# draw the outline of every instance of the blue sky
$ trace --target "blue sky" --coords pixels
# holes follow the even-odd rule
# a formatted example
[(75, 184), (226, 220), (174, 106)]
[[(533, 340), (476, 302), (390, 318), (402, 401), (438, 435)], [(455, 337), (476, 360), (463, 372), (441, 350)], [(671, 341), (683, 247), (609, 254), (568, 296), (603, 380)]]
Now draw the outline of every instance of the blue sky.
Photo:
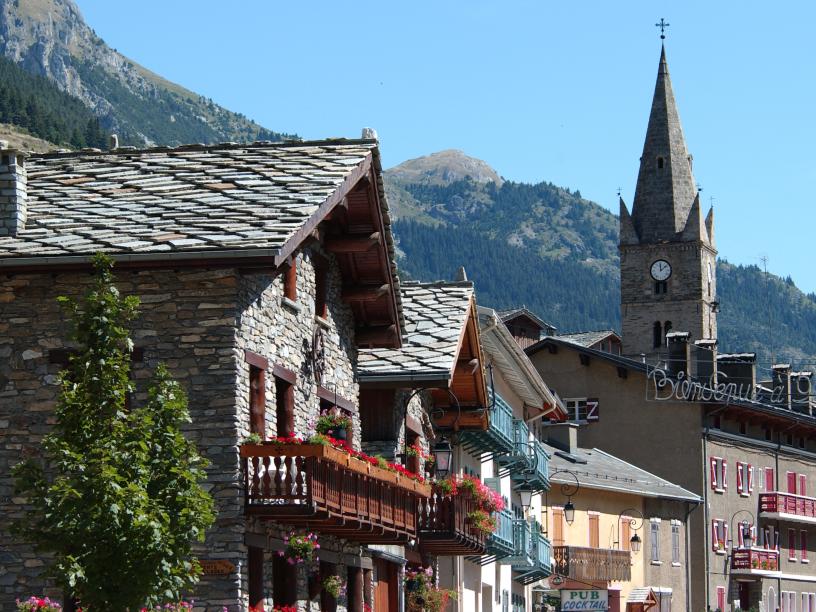
[(809, 248), (813, 240), (813, 185), (816, 174), (816, 134), (815, 3), (669, 1), (486, 1), (336, 2), (241, 0), (77, 0), (87, 22), (108, 44), (144, 66), (274, 130), (293, 132), (307, 138), (358, 136), (365, 125), (378, 129), (385, 166), (443, 149), (458, 148), (489, 163), (508, 179), (528, 182), (549, 181), (575, 190), (617, 213), (617, 187), (631, 206), (661, 45), (655, 23), (662, 16), (670, 23), (666, 40), (669, 65), (687, 141), (704, 202), (714, 198), (719, 255), (735, 263), (756, 264), (766, 255), (770, 272), (791, 277), (805, 291), (816, 291)]

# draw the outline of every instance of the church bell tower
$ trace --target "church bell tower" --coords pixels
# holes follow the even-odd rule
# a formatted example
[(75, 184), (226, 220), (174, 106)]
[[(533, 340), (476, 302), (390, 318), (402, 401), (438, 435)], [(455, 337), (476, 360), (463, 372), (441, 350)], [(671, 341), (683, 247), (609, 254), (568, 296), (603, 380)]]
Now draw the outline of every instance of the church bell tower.
[(620, 204), (621, 317), (624, 354), (637, 359), (642, 353), (653, 359), (661, 351), (665, 354), (666, 334), (671, 331), (690, 332), (690, 341), (717, 338), (716, 263), (713, 208), (703, 220), (699, 195), (692, 173), (692, 159), (687, 150), (671, 84), (665, 51), (662, 47), (657, 78), (631, 214), (621, 197)]

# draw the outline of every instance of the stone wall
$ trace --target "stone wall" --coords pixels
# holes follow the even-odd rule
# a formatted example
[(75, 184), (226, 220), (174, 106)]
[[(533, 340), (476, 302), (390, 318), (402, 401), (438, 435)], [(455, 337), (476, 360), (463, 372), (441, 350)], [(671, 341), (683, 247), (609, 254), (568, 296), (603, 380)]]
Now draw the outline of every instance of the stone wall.
[[(235, 336), (237, 279), (233, 271), (178, 271), (120, 272), (116, 284), (124, 294), (138, 295), (143, 302), (132, 335), (136, 346), (144, 349), (144, 361), (134, 364), (133, 377), (138, 387), (134, 402), (142, 400), (154, 367), (163, 361), (187, 391), (192, 421), (185, 431), (211, 463), (206, 486), (218, 504), (218, 524), (207, 534), (206, 557), (226, 558), (238, 566), (243, 555), (243, 505), (241, 497), (237, 448), (238, 423), (235, 414)], [(56, 594), (43, 578), (44, 562), (26, 543), (13, 540), (8, 533), (9, 520), (26, 511), (21, 499), (14, 498), (10, 469), (22, 457), (36, 455), (44, 435), (53, 423), (52, 411), (58, 391), (57, 376), (60, 366), (50, 363), (49, 351), (66, 347), (67, 321), (55, 298), (60, 295), (78, 297), (86, 288), (90, 275), (79, 273), (19, 274), (0, 277), (0, 482), (0, 513), (5, 519), (0, 526), (0, 609), (11, 609), (15, 597), (44, 593)], [(239, 584), (235, 577), (203, 579), (196, 598), (218, 605), (232, 603), (238, 595)]]

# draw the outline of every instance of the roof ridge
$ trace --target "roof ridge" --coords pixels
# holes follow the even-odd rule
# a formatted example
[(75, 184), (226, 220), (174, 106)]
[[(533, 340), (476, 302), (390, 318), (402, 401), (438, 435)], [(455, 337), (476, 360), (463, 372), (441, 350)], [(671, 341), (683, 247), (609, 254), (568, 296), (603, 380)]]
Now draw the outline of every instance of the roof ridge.
[(88, 155), (135, 155), (147, 153), (175, 152), (248, 149), (301, 147), (308, 146), (346, 145), (378, 145), (378, 141), (374, 139), (327, 138), (316, 140), (297, 140), (291, 139), (280, 141), (259, 140), (251, 142), (189, 143), (173, 146), (162, 145), (142, 148), (127, 146), (121, 146), (115, 149), (84, 148), (77, 150), (59, 150), (41, 153), (31, 153), (27, 158), (35, 159), (73, 158)]
[(404, 287), (454, 287), (473, 288), (474, 284), (473, 281), (446, 281), (442, 280), (432, 281), (419, 281), (412, 280), (408, 281), (402, 281), (401, 285)]

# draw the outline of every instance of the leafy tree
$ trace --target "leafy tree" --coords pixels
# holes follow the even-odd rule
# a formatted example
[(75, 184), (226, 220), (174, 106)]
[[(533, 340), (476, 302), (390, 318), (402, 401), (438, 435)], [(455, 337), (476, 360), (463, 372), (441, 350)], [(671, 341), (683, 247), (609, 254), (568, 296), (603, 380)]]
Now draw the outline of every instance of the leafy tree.
[(81, 303), (64, 297), (58, 298), (72, 318), (71, 338), (79, 347), (61, 377), (61, 392), (57, 403), (55, 428), (44, 440), (42, 457), (15, 466), (18, 492), (27, 496), (31, 511), (15, 527), (16, 532), (55, 557), (51, 571), (61, 586), (72, 593), (91, 611), (117, 612), (180, 599), (182, 593), (196, 582), (201, 567), (191, 556), (192, 541), (203, 540), (205, 530), (214, 520), (213, 500), (200, 486), (206, 463), (179, 429), (189, 418), (185, 393), (160, 365), (143, 407), (129, 409), (127, 397), (132, 390), (129, 375), (132, 346), (127, 327), (137, 314), (138, 298), (121, 296), (113, 283), (112, 261), (98, 254), (92, 286)]

